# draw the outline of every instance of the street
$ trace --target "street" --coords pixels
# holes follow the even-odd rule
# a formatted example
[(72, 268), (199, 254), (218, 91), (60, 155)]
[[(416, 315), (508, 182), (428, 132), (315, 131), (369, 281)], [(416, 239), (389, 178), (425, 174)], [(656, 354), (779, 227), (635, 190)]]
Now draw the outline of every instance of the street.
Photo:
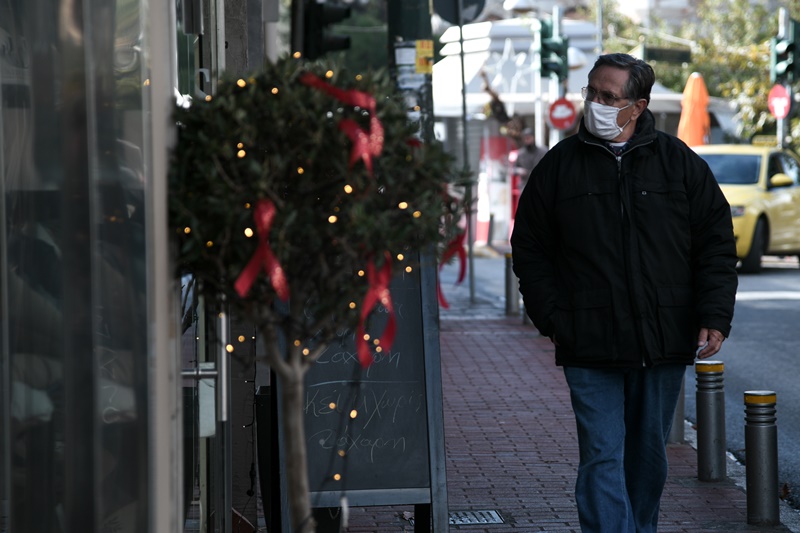
[[(796, 258), (765, 257), (763, 273), (752, 275), (740, 275), (732, 333), (715, 360), (724, 361), (724, 379), (727, 449), (740, 461), (744, 461), (744, 392), (750, 390), (771, 390), (777, 393), (777, 406), (779, 481), (789, 489), (788, 500), (795, 508), (800, 508), (800, 388), (797, 383), (798, 361), (797, 331), (800, 326), (800, 269)], [(474, 305), (479, 313), (504, 313), (506, 300), (505, 285), (506, 260), (502, 252), (488, 258), (484, 252), (474, 258)], [(464, 302), (469, 296), (469, 275), (461, 285), (454, 285), (458, 267), (454, 262), (441, 270), (441, 284), (445, 297)], [(692, 423), (696, 422), (695, 396), (696, 390), (695, 369), (689, 366), (686, 375), (684, 416)], [(448, 310), (442, 310), (442, 318), (446, 319)]]

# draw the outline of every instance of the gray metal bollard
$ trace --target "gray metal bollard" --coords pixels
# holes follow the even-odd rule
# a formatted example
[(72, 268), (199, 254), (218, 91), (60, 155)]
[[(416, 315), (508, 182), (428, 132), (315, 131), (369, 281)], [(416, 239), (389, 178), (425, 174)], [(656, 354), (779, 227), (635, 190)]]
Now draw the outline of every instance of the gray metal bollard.
[(721, 361), (698, 361), (695, 365), (697, 385), (696, 396), (698, 480), (703, 481), (723, 481), (727, 475), (727, 465), (725, 423), (725, 409), (723, 385), (723, 377), (724, 365)]
[(520, 296), (519, 289), (519, 281), (513, 271), (512, 253), (506, 253), (505, 256), (506, 260), (505, 267), (505, 282), (506, 304), (505, 311), (506, 315), (520, 315), (520, 307), (519, 300)]
[(673, 418), (672, 426), (668, 438), (668, 443), (683, 443), (685, 439), (685, 375), (682, 382), (678, 400)]
[(747, 523), (755, 525), (776, 525), (780, 523), (779, 508), (779, 495), (776, 411), (776, 393), (772, 391), (744, 391), (745, 413), (745, 444), (746, 466)]

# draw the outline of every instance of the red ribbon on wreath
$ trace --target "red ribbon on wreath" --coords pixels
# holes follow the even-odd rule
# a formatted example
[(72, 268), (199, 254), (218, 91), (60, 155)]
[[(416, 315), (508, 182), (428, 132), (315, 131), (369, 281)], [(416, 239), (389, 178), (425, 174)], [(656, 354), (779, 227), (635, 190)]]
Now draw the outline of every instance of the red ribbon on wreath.
[(273, 288), (281, 300), (286, 301), (289, 296), (289, 286), (284, 271), (274, 254), (269, 243), (269, 233), (276, 212), (276, 208), (272, 201), (267, 199), (262, 199), (257, 202), (253, 212), (253, 216), (259, 241), (259, 245), (251, 258), (237, 279), (234, 286), (240, 297), (245, 297), (255, 281), (262, 267), (269, 277)]
[(377, 157), (382, 151), (384, 139), (384, 130), (380, 121), (377, 117), (375, 98), (368, 93), (356, 90), (344, 90), (329, 84), (314, 74), (305, 73), (300, 76), (300, 82), (310, 87), (323, 91), (343, 103), (348, 105), (365, 109), (370, 113), (370, 131), (366, 132), (357, 122), (351, 119), (342, 119), (339, 123), (339, 127), (351, 140), (353, 144), (349, 164), (351, 168), (358, 159), (362, 159), (369, 173), (372, 174), (372, 157)]
[[(466, 234), (462, 232), (452, 240), (447, 246), (442, 256), (439, 266), (440, 271), (450, 258), (457, 254), (460, 262), (459, 273), (456, 284), (462, 283), (465, 277), (467, 264), (466, 259), (466, 253), (463, 246)], [(437, 293), (439, 302), (441, 307), (448, 309), (449, 305), (444, 297), (439, 280), (437, 278)]]
[(389, 288), (392, 275), (391, 257), (389, 253), (385, 251), (385, 263), (381, 270), (377, 272), (374, 260), (367, 264), (367, 277), (369, 284), (369, 288), (362, 305), (360, 321), (357, 330), (357, 350), (360, 363), (364, 369), (369, 367), (373, 361), (371, 349), (365, 337), (365, 323), (374, 306), (379, 303), (389, 312), (389, 319), (380, 341), (381, 348), (388, 351), (391, 347), (396, 333), (396, 324), (393, 305)]

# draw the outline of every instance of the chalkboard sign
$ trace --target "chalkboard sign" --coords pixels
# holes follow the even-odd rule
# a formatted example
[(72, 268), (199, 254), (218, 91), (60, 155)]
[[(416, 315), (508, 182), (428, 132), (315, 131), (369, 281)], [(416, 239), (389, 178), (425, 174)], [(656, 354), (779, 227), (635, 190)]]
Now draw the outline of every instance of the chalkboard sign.
[[(304, 409), (304, 415), (312, 507), (339, 507), (341, 495), (346, 494), (351, 507), (382, 505), (429, 505), (429, 515), (435, 531), (447, 531), (447, 503), (445, 474), (438, 308), (435, 260), (422, 253), (417, 268), (394, 279), (390, 287), (397, 329), (395, 339), (390, 349), (376, 355), (371, 366), (365, 370), (359, 365), (354, 330), (342, 331), (339, 339), (323, 353), (307, 375)], [(380, 337), (389, 316), (385, 309), (376, 308), (366, 330), (374, 337)]]
[[(342, 331), (339, 341), (326, 350), (309, 372), (306, 384), (306, 397), (304, 405), (306, 440), (309, 457), (310, 484), (312, 492), (373, 489), (387, 485), (392, 488), (429, 487), (427, 408), (421, 310), (418, 275), (413, 274), (394, 280), (391, 287), (397, 325), (397, 336), (390, 349), (375, 355), (373, 365), (362, 370), (356, 350), (354, 330)], [(373, 314), (375, 325), (369, 329), (377, 336), (387, 322), (388, 312), (378, 306)]]

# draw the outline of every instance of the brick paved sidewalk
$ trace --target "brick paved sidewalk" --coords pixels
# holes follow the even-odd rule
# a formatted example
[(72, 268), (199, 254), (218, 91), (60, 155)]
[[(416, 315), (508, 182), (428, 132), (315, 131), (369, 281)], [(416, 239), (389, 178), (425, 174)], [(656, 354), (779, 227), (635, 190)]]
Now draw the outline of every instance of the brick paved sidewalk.
[[(494, 511), (504, 522), (499, 524), (450, 525), (452, 531), (499, 533), (514, 531), (563, 533), (580, 531), (573, 495), (578, 450), (568, 392), (561, 370), (553, 365), (553, 346), (531, 326), (523, 325), (518, 318), (505, 318), (496, 312), (482, 315), (444, 313), (441, 322), (441, 345), (448, 502), (448, 513)], [(746, 493), (731, 479), (717, 483), (702, 483), (697, 481), (696, 451), (688, 443), (669, 445), (670, 472), (663, 499), (659, 531), (663, 533), (784, 532), (792, 531), (784, 526), (762, 528), (746, 525)], [(413, 531), (413, 508), (376, 507), (352, 509), (347, 532), (378, 532)]]

